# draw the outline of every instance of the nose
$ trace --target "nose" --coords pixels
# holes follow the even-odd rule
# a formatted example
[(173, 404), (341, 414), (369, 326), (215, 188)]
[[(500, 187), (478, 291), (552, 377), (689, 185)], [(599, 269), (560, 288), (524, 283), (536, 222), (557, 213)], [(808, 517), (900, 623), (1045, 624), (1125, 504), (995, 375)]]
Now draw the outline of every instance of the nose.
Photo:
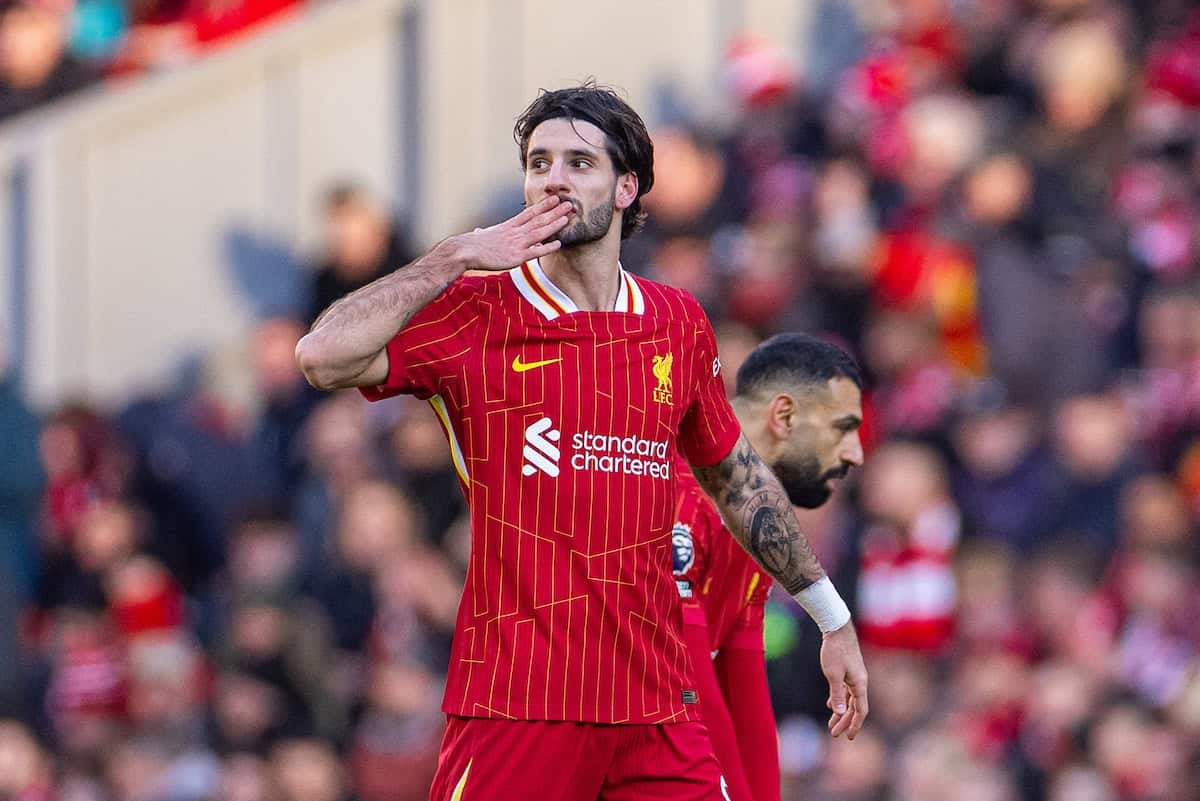
[(569, 193), (569, 185), (567, 181), (567, 171), (566, 162), (559, 160), (555, 160), (551, 165), (546, 174), (546, 179), (545, 190), (547, 194), (560, 195), (564, 195)]
[(857, 431), (850, 434), (842, 455), (843, 462), (857, 467), (861, 467), (864, 461), (864, 453), (860, 437)]

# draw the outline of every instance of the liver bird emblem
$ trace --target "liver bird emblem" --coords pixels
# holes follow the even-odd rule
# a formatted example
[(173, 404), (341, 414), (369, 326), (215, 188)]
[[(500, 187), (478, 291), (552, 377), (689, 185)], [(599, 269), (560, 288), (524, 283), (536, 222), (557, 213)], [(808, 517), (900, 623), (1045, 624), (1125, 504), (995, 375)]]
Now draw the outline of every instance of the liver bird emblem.
[(669, 353), (665, 356), (654, 355), (652, 359), (652, 372), (659, 382), (653, 394), (655, 401), (662, 403), (671, 404), (671, 370), (673, 362), (673, 354)]

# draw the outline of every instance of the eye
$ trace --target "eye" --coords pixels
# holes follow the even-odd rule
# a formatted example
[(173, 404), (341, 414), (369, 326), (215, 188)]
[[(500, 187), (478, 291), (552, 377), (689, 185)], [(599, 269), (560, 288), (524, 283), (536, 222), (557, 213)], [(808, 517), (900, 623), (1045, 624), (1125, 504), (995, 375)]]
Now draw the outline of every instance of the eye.
[(579, 169), (583, 169), (592, 166), (589, 160), (583, 159), (576, 159), (572, 161), (572, 167)]
[(535, 158), (530, 161), (529, 168), (535, 170), (539, 170), (543, 169), (548, 165), (548, 161), (543, 158)]

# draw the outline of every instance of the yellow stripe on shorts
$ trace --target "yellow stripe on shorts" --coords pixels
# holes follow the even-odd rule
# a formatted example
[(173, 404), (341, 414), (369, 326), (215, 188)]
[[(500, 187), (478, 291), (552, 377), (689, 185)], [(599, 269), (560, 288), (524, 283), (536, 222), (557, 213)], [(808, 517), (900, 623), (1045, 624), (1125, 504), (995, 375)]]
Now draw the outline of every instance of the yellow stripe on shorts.
[(462, 775), (454, 789), (449, 801), (461, 801), (462, 799), (471, 766), (473, 762), (473, 758), (469, 760)]

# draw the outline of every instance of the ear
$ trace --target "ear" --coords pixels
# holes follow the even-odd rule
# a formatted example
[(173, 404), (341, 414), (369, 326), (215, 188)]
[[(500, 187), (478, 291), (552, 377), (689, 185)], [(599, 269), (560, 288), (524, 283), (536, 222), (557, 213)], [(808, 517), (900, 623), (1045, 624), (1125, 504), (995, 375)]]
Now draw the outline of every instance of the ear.
[(774, 396), (768, 403), (766, 418), (766, 426), (773, 439), (780, 441), (788, 438), (795, 424), (796, 404), (793, 398), (789, 395), (782, 393)]
[(639, 184), (637, 175), (631, 171), (620, 175), (617, 179), (614, 203), (616, 209), (622, 211), (632, 205), (637, 198)]

